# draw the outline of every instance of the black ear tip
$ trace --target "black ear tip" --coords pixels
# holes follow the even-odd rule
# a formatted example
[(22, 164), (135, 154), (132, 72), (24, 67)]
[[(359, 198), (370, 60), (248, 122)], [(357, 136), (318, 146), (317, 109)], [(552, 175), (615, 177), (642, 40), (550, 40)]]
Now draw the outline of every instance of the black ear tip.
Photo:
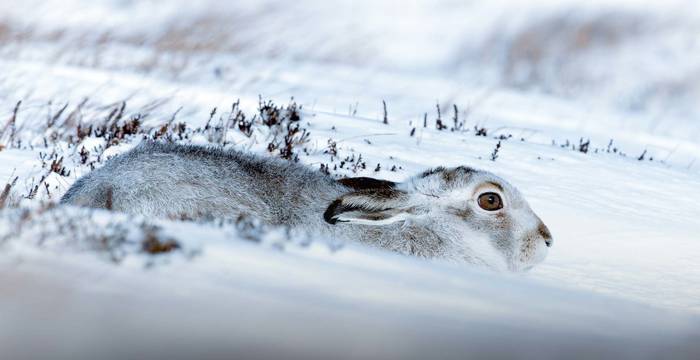
[(339, 208), (341, 204), (341, 200), (340, 199), (336, 199), (330, 204), (326, 210), (323, 215), (324, 219), (327, 223), (335, 225), (338, 221), (335, 217), (338, 213), (338, 208)]

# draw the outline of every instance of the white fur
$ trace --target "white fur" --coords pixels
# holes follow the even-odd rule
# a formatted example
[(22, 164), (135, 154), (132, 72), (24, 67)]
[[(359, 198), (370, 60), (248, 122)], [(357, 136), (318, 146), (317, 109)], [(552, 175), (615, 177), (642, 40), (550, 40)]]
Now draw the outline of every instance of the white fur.
[[(410, 178), (398, 184), (366, 178), (350, 185), (300, 165), (278, 159), (210, 148), (145, 142), (134, 149), (110, 160), (101, 168), (79, 179), (63, 197), (62, 203), (102, 208), (151, 216), (193, 219), (209, 217), (235, 217), (241, 214), (251, 214), (270, 224), (280, 224), (302, 230), (426, 258), (437, 258), (517, 271), (528, 269), (544, 259), (551, 236), (519, 192), (507, 182), (491, 173), (462, 167), (434, 169)], [(497, 192), (503, 200), (504, 208), (494, 212), (481, 209), (476, 200), (483, 191)]]

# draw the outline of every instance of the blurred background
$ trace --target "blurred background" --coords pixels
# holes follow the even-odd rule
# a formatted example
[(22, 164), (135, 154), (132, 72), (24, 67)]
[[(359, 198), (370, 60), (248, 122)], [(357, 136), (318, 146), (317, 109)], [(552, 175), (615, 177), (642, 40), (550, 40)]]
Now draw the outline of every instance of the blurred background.
[[(563, 1), (540, 0), (522, 1), (308, 1), (151, 1), (112, 0), (10, 1), (0, 3), (0, 57), (3, 62), (23, 61), (92, 68), (104, 75), (104, 71), (122, 71), (176, 81), (216, 84), (231, 94), (264, 92), (269, 96), (291, 96), (344, 109), (370, 93), (375, 104), (377, 97), (408, 104), (420, 102), (427, 108), (437, 100), (447, 103), (462, 98), (474, 104), (496, 92), (528, 94), (530, 103), (538, 102), (538, 95), (555, 101), (559, 119), (550, 119), (563, 127), (582, 127), (582, 119), (572, 120), (570, 112), (586, 112), (585, 130), (602, 135), (610, 128), (631, 131), (636, 137), (654, 134), (696, 144), (700, 136), (700, 110), (697, 105), (700, 92), (700, 8), (696, 1), (671, 0)], [(30, 79), (9, 75), (5, 66), (0, 78), (0, 98), (16, 98), (18, 90), (34, 94), (51, 90), (18, 86)], [(657, 140), (657, 147), (677, 147), (679, 143), (663, 143)], [(606, 116), (596, 116), (600, 109)]]

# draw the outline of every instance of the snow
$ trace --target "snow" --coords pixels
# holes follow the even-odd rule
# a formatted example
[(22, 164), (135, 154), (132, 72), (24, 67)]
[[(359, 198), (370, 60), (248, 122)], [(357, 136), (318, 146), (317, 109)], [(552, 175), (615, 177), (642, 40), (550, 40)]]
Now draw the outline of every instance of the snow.
[[(47, 170), (41, 156), (56, 149), (70, 175), (49, 174), (49, 190), (0, 213), (0, 289), (0, 347), (17, 357), (52, 353), (54, 358), (131, 357), (141, 352), (187, 358), (237, 353), (262, 358), (283, 355), (304, 358), (353, 357), (409, 358), (481, 356), (539, 358), (578, 357), (655, 358), (664, 356), (694, 358), (700, 353), (700, 237), (700, 113), (697, 109), (699, 57), (696, 28), (700, 13), (692, 1), (557, 2), (541, 0), (515, 4), (506, 1), (428, 2), (355, 1), (331, 3), (308, 1), (293, 5), (277, 1), (31, 1), (0, 3), (0, 132), (21, 99), (16, 125), (24, 145), (7, 147), (7, 133), (0, 138), (0, 186), (18, 176), (11, 199), (26, 196)], [(370, 176), (399, 181), (432, 166), (468, 165), (495, 172), (519, 188), (555, 237), (545, 262), (526, 274), (489, 273), (472, 267), (415, 259), (350, 244), (338, 248), (331, 239), (287, 239), (274, 229), (257, 241), (246, 240), (236, 226), (125, 217), (117, 214), (66, 209), (45, 210), (19, 231), (21, 211), (42, 212), (40, 203), (54, 200), (91, 167), (80, 163), (79, 147), (69, 145), (63, 133), (53, 147), (42, 146), (49, 102), (53, 114), (68, 102), (70, 112), (87, 96), (89, 100), (79, 113), (84, 121), (101, 122), (114, 105), (126, 100), (128, 115), (147, 111), (144, 125), (157, 126), (176, 116), (191, 129), (204, 126), (213, 108), (225, 118), (237, 98), (246, 114), (256, 113), (259, 96), (285, 105), (292, 99), (303, 106), (303, 121), (312, 134), (300, 161), (313, 167), (361, 154), (368, 166), (355, 174), (347, 168), (334, 171), (339, 175)], [(110, 222), (133, 230), (117, 261), (75, 239), (92, 239), (110, 229)], [(138, 245), (144, 221), (181, 244), (182, 252), (153, 256), (142, 253)], [(267, 134), (257, 131), (250, 140), (239, 133), (228, 134), (235, 147), (265, 152)], [(451, 127), (455, 103), (465, 131), (435, 130), (436, 104), (440, 106), (443, 122)], [(90, 235), (67, 236), (57, 229), (62, 220), (83, 222)], [(540, 45), (537, 58), (515, 52), (526, 33)], [(141, 139), (135, 135), (104, 153), (104, 157), (128, 150)], [(82, 143), (94, 161), (103, 140), (88, 137)], [(330, 138), (338, 144), (337, 160), (324, 153)], [(502, 141), (496, 162), (489, 160), (500, 135), (513, 137)], [(566, 48), (578, 36), (589, 36), (587, 46)], [(591, 140), (588, 154), (572, 150), (581, 141)], [(382, 124), (382, 100), (387, 104), (389, 125)], [(486, 128), (489, 136), (474, 136), (474, 126)], [(192, 142), (207, 143), (206, 135), (197, 133)]]

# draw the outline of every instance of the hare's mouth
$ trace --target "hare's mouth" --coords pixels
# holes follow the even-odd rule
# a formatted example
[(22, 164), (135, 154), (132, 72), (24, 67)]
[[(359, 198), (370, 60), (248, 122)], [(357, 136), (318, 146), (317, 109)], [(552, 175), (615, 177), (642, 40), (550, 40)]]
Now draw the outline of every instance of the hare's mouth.
[(548, 254), (549, 246), (541, 236), (532, 234), (532, 236), (526, 236), (520, 252), (519, 263), (516, 267), (519, 267), (518, 271), (527, 271), (544, 261)]

